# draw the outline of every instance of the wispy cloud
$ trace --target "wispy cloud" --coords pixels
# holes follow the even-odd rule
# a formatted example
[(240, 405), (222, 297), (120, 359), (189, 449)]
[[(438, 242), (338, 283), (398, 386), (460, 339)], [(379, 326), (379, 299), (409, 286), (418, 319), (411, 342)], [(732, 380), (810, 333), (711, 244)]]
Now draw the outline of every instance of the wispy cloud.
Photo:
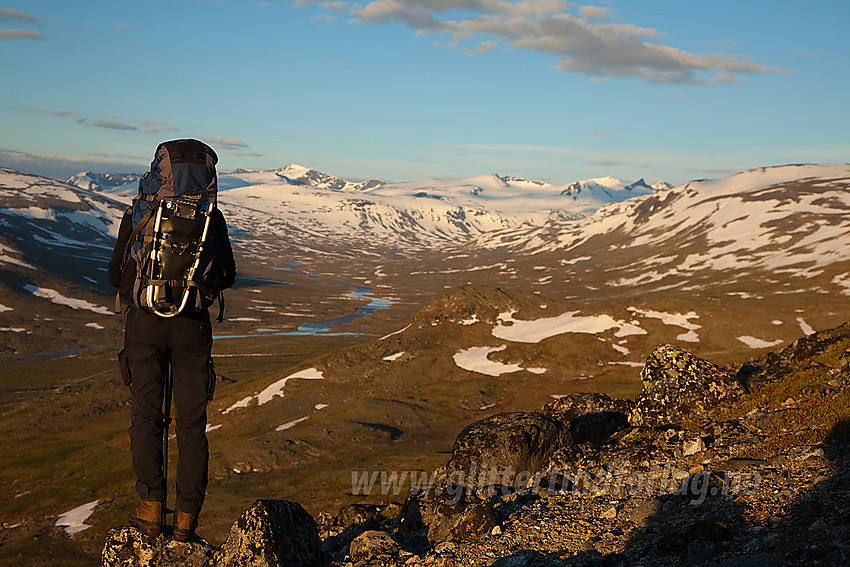
[(140, 128), (125, 123), (117, 119), (84, 118), (77, 119), (77, 124), (105, 129), (126, 131), (129, 130), (137, 130)]
[(16, 110), (65, 118), (76, 118), (76, 123), (83, 126), (94, 127), (122, 131), (136, 131), (147, 134), (179, 131), (178, 128), (168, 124), (161, 120), (138, 120), (136, 124), (126, 122), (116, 117), (107, 117), (99, 118), (81, 117), (75, 112), (64, 110), (54, 110), (24, 107), (8, 107)]
[(27, 112), (31, 112), (40, 114), (44, 114), (61, 117), (72, 117), (76, 114), (70, 111), (60, 110), (49, 110), (33, 108), (23, 107), (8, 107), (11, 108)]
[(4, 23), (11, 20), (24, 21), (33, 23), (37, 23), (40, 17), (20, 11), (7, 8), (0, 8), (0, 22)]
[(2, 29), (0, 32), (0, 40), (9, 40), (32, 39), (42, 39), (44, 38), (43, 34), (37, 31), (21, 29)]
[(240, 140), (232, 138), (221, 137), (218, 137), (207, 140), (213, 147), (217, 147), (231, 150), (244, 148), (248, 147), (246, 143)]
[(141, 126), (140, 130), (145, 133), (159, 133), (173, 131), (179, 130), (175, 127), (167, 125), (164, 121), (159, 120), (153, 121), (143, 120), (139, 122)]
[[(39, 16), (20, 11), (7, 8), (0, 8), (0, 23), (5, 23), (13, 21), (17, 21), (33, 23), (38, 23)], [(43, 39), (44, 37), (42, 33), (34, 30), (22, 29), (0, 29), (0, 40)]]
[(696, 54), (661, 44), (662, 33), (654, 29), (609, 21), (614, 15), (608, 7), (579, 6), (563, 0), (523, 0), (516, 2), (497, 0), (373, 0), (369, 2), (344, 1), (297, 0), (300, 5), (314, 4), (325, 10), (347, 13), (357, 22), (376, 24), (394, 22), (402, 23), (420, 34), (436, 34), (451, 37), (449, 45), (466, 52), (482, 51), (493, 48), (497, 43), (560, 57), (555, 69), (570, 73), (579, 73), (595, 79), (637, 77), (651, 83), (684, 84), (732, 83), (749, 74), (788, 74), (786, 70), (767, 67), (754, 62), (718, 54)]

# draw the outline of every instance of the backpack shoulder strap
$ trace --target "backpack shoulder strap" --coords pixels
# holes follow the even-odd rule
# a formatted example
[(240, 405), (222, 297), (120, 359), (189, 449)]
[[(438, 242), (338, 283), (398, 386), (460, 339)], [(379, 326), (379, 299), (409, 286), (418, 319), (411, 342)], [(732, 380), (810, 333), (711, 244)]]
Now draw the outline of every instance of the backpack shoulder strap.
[(146, 214), (134, 228), (127, 241), (122, 259), (122, 267), (126, 261), (130, 248), (136, 240), (141, 232), (150, 221), (156, 213), (156, 209), (160, 200), (159, 196), (153, 195), (139, 196), (140, 199), (152, 202)]

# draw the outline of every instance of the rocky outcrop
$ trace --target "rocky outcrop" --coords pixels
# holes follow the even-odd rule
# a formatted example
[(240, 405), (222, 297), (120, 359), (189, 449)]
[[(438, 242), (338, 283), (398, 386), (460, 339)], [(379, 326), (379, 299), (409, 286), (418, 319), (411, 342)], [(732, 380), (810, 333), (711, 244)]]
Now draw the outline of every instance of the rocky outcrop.
[(371, 530), (362, 533), (353, 540), (350, 545), (349, 555), (353, 561), (358, 561), (378, 558), (382, 556), (392, 556), (397, 554), (401, 549), (398, 543), (387, 532)]
[(742, 394), (744, 390), (737, 379), (721, 368), (673, 345), (661, 345), (652, 352), (641, 373), (643, 388), (629, 416), (630, 424), (639, 426), (682, 425), (684, 421), (704, 414), (723, 400)]
[(570, 443), (570, 434), (561, 423), (541, 413), (512, 412), (498, 414), (471, 424), (462, 430), (455, 441), (451, 458), (446, 467), (446, 484), (478, 489), (490, 486), (524, 486), (536, 472), (541, 470), (558, 448)]
[(212, 565), (216, 549), (204, 541), (199, 540), (183, 543), (173, 542), (164, 534), (154, 539), (143, 534), (134, 527), (121, 527), (110, 530), (103, 548), (101, 558), (101, 567), (167, 567), (171, 566), (204, 567)]
[(315, 520), (300, 505), (294, 502), (275, 500), (259, 500), (232, 526), (228, 536), (215, 558), (215, 567), (264, 566), (288, 565), (303, 567), (318, 567), (324, 564), (325, 560)]
[(629, 426), (628, 416), (633, 406), (632, 401), (620, 399), (615, 400), (603, 393), (578, 393), (556, 399), (542, 407), (539, 412), (560, 422), (567, 427), (571, 435), (571, 439), (573, 444), (590, 443), (596, 445), (600, 445), (613, 435)]
[(466, 491), (461, 487), (456, 486), (451, 490), (436, 488), (421, 492), (412, 492), (405, 503), (399, 523), (400, 532), (410, 541), (425, 539), (432, 545), (442, 541), (475, 541), (492, 530), (499, 522), (489, 502), (489, 495), (485, 493), (474, 494)]
[(198, 537), (187, 543), (179, 543), (171, 540), (164, 534), (153, 540), (143, 535), (134, 528), (126, 527), (112, 530), (109, 534), (102, 553), (102, 567), (277, 567), (283, 565), (294, 567), (318, 567), (327, 564), (315, 521), (298, 503), (276, 500), (258, 500), (234, 523), (224, 544), (218, 550)]
[[(741, 565), (775, 566), (817, 563), (838, 566), (850, 565), (850, 460), (850, 328), (805, 339), (777, 354), (748, 363), (736, 376), (753, 375), (747, 392), (730, 372), (668, 344), (657, 348), (648, 359), (643, 391), (635, 403), (598, 394), (579, 394), (562, 398), (526, 414), (503, 414), (472, 424), (459, 434), (448, 470), (470, 472), (472, 462), (490, 461), (526, 469), (535, 475), (527, 484), (477, 487), (444, 483), (432, 490), (410, 494), (400, 517), (377, 526), (401, 545), (396, 553), (334, 557), (334, 567), (509, 566), (616, 566), (671, 567), (683, 565), (730, 567)], [(475, 537), (463, 537), (464, 525), (475, 525)], [(556, 447), (549, 460), (539, 457)]]
[(635, 403), (598, 394), (576, 394), (549, 403), (534, 412), (501, 414), (470, 424), (459, 435), (439, 485), (409, 494), (405, 504), (357, 504), (320, 517), (326, 554), (322, 553), (315, 523), (296, 503), (259, 500), (235, 525), (219, 551), (199, 540), (188, 544), (170, 543), (164, 536), (152, 542), (128, 527), (113, 531), (104, 550), (104, 565), (223, 565), (321, 565), (325, 560), (335, 567), (528, 566), (580, 566), (599, 565), (649, 567), (822, 564), (839, 566), (850, 563), (850, 325), (747, 363), (736, 376), (675, 346), (663, 345), (652, 353), (642, 374), (644, 389)]

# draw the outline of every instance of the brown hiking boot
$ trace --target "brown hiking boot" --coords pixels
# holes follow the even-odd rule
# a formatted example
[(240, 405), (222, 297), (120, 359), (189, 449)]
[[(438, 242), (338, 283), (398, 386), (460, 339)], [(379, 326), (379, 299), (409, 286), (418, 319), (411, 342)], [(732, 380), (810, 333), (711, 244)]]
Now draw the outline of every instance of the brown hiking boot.
[(162, 503), (157, 501), (151, 501), (141, 500), (137, 509), (133, 512), (129, 514), (129, 519), (132, 525), (138, 529), (144, 534), (150, 537), (155, 538), (160, 535), (162, 527)]
[(175, 514), (175, 519), (173, 535), (173, 540), (180, 542), (187, 542), (195, 532), (198, 522), (198, 514), (191, 514), (177, 510)]

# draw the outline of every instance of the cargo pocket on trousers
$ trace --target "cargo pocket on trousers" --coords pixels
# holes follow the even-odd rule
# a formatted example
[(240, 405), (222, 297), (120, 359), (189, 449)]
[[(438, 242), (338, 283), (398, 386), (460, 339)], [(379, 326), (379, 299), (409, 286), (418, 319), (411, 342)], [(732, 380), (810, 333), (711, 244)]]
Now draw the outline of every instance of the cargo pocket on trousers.
[(208, 401), (212, 401), (216, 385), (216, 374), (212, 358), (211, 356), (208, 360), (207, 396)]
[(132, 383), (132, 379), (129, 365), (128, 358), (124, 349), (122, 348), (119, 352), (117, 356), (119, 367), (123, 382), (126, 386), (130, 387)]

